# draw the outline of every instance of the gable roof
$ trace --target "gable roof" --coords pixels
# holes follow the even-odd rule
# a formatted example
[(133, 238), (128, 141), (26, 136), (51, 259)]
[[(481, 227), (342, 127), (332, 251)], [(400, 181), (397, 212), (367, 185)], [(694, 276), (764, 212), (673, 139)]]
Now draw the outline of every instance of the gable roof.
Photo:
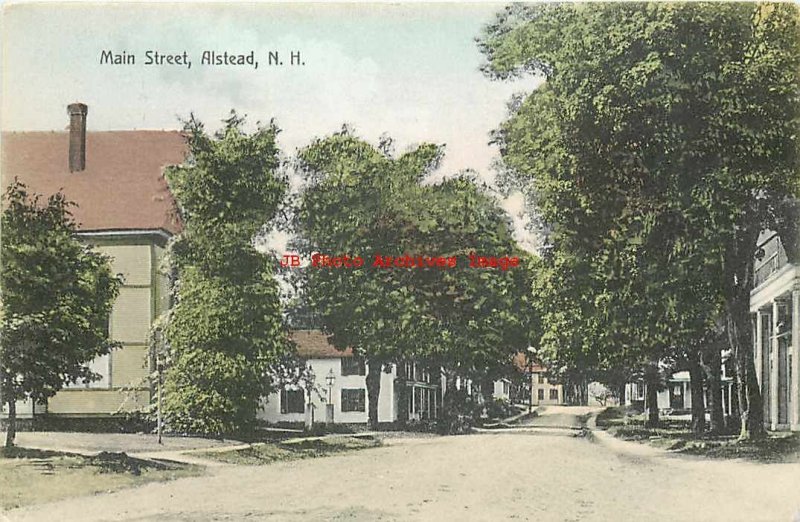
[(77, 204), (71, 210), (80, 231), (134, 230), (163, 230), (174, 234), (180, 231), (181, 224), (175, 209), (175, 203), (163, 175), (164, 166), (183, 163), (187, 149), (183, 135), (177, 131), (109, 131), (105, 132), (86, 132), (86, 169), (78, 172), (70, 172), (68, 162), (69, 132), (4, 132), (2, 136), (2, 179), (4, 187), (9, 185), (16, 176), (31, 191), (48, 196), (63, 189), (67, 199)]
[(299, 330), (291, 332), (291, 339), (297, 344), (297, 352), (300, 357), (304, 359), (311, 359), (353, 357), (353, 353), (351, 348), (341, 351), (336, 349), (333, 345), (328, 342), (328, 336), (319, 330)]

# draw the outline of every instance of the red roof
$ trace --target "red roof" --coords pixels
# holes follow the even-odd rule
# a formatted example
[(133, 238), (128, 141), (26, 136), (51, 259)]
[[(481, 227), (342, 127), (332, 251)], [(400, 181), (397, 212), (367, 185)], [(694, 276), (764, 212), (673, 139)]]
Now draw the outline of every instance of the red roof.
[[(513, 362), (514, 367), (519, 371), (528, 372), (531, 368), (529, 368), (529, 362), (528, 358), (526, 354), (522, 352), (519, 352), (514, 355)], [(532, 368), (532, 373), (543, 373), (547, 371), (544, 367), (534, 361)]]
[(296, 343), (298, 355), (302, 358), (309, 359), (352, 357), (353, 353), (351, 348), (341, 351), (336, 349), (333, 345), (328, 342), (328, 336), (319, 330), (300, 330), (292, 332), (291, 336), (292, 340)]
[(163, 175), (163, 167), (184, 162), (187, 148), (182, 134), (177, 131), (110, 131), (106, 132), (86, 132), (86, 170), (70, 173), (68, 164), (69, 132), (8, 132), (2, 134), (2, 173), (4, 186), (9, 185), (16, 176), (33, 192), (48, 196), (62, 189), (69, 200), (78, 204), (71, 211), (81, 231), (119, 230), (163, 230), (173, 233), (180, 232), (181, 226), (173, 199)]

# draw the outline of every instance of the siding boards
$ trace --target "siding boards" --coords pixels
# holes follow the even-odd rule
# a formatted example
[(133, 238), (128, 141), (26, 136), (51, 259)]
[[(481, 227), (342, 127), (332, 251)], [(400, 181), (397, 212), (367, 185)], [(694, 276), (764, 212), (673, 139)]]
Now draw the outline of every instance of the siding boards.
[(149, 372), (147, 338), (153, 319), (169, 307), (168, 278), (158, 272), (165, 250), (149, 241), (140, 237), (110, 239), (96, 238), (97, 250), (112, 258), (112, 271), (123, 276), (123, 283), (118, 297), (114, 304), (110, 320), (110, 334), (113, 339), (121, 342), (124, 346), (111, 352), (110, 371), (110, 389), (65, 389), (48, 401), (48, 412), (52, 414), (71, 415), (106, 415), (121, 411), (131, 411), (146, 406), (149, 401), (149, 391), (146, 379)]

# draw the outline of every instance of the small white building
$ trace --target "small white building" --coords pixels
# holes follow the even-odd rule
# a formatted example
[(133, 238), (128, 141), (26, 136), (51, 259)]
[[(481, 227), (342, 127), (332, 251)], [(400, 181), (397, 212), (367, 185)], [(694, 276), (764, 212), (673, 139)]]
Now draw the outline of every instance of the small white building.
[[(346, 424), (364, 424), (368, 422), (369, 401), (366, 384), (367, 367), (364, 358), (355, 355), (351, 349), (340, 351), (328, 342), (327, 336), (319, 330), (302, 330), (293, 332), (292, 337), (297, 346), (298, 354), (314, 374), (314, 386), (309, 392), (302, 384), (294, 386), (288, 385), (268, 397), (258, 417), (271, 424), (306, 423), (313, 415), (313, 422), (331, 422), (329, 415), (332, 409), (332, 422)], [(441, 375), (415, 363), (406, 363), (406, 395), (405, 404), (399, 404), (397, 369), (395, 365), (382, 373), (378, 409), (378, 421), (383, 424), (396, 421), (401, 408), (405, 407), (410, 421), (435, 419), (441, 406)]]
[[(681, 371), (672, 374), (667, 384), (666, 388), (658, 392), (658, 406), (659, 410), (668, 411), (689, 411), (692, 407), (691, 382), (690, 373), (687, 371)], [(725, 366), (723, 365), (722, 369), (723, 371), (721, 380), (722, 388), (722, 398), (723, 414), (727, 416), (731, 414), (732, 400), (733, 380), (725, 374)], [(710, 403), (708, 395), (708, 388), (704, 385), (704, 405), (706, 409)]]
[[(692, 407), (690, 371), (679, 371), (671, 374), (664, 387), (657, 392), (657, 401), (658, 409), (664, 413), (685, 413), (690, 411)], [(647, 385), (643, 380), (626, 384), (626, 403), (646, 409)], [(722, 364), (721, 382), (723, 414), (727, 416), (731, 415), (733, 404), (733, 380), (726, 372), (726, 366)], [(705, 409), (708, 409), (709, 401), (707, 382), (704, 382), (704, 401)]]
[(510, 402), (511, 396), (511, 389), (512, 383), (510, 379), (506, 378), (501, 378), (493, 382), (493, 395), (494, 399), (506, 401)]

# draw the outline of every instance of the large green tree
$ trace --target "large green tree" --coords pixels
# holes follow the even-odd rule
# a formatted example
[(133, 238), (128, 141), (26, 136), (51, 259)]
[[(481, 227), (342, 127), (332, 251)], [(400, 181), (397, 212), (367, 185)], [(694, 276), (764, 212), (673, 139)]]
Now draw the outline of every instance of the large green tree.
[[(460, 175), (429, 186), (424, 217), (437, 225), (419, 232), (419, 240), (424, 247), (441, 255), (458, 257), (459, 263), (454, 269), (443, 271), (430, 271), (417, 274), (416, 291), (435, 327), (432, 342), (427, 345), (424, 355), (450, 374), (468, 378), (479, 383), (485, 399), (491, 399), (494, 380), (512, 372), (512, 359), (516, 353), (528, 349), (531, 329), (536, 330), (531, 307), (530, 292), (537, 259), (520, 249), (512, 233), (513, 229), (509, 217), (500, 207), (494, 194), (471, 175)], [(507, 268), (474, 268), (469, 263), (477, 256), (520, 259), (518, 266)]]
[(12, 446), (15, 438), (16, 401), (26, 399), (39, 403), (52, 396), (67, 383), (89, 382), (97, 378), (87, 365), (95, 357), (106, 354), (118, 344), (108, 340), (108, 321), (120, 282), (112, 273), (109, 259), (78, 239), (76, 226), (69, 211), (71, 204), (61, 192), (46, 198), (29, 192), (25, 185), (15, 180), (5, 192), (2, 219), (2, 333), (2, 348), (0, 352), (0, 395), (8, 405), (9, 413), (6, 446)]
[(171, 246), (170, 255), (178, 275), (175, 291), (175, 304), (165, 328), (170, 357), (165, 378), (165, 403), (166, 421), (172, 430), (218, 435), (244, 432), (253, 428), (260, 400), (272, 390), (270, 366), (281, 359), (287, 349), (286, 334), (283, 326), (277, 280), (272, 276), (276, 260), (255, 250), (254, 238), (273, 219), (287, 191), (288, 183), (280, 168), (279, 151), (276, 144), (277, 128), (273, 123), (248, 134), (243, 130), (244, 120), (233, 114), (213, 137), (207, 134), (202, 123), (192, 118), (185, 125), (190, 154), (185, 164), (167, 169), (167, 178), (178, 203), (184, 229)]
[[(526, 99), (499, 133), (505, 159), (554, 231), (551, 238), (556, 254), (610, 260), (590, 266), (591, 279), (600, 282), (597, 293), (619, 300), (618, 283), (641, 285), (631, 295), (635, 304), (654, 307), (644, 318), (657, 321), (657, 344), (680, 349), (693, 330), (698, 338), (709, 333), (716, 312), (724, 314), (730, 349), (735, 353), (743, 437), (763, 435), (761, 399), (754, 373), (749, 311), (749, 296), (757, 237), (762, 230), (779, 228), (786, 222), (781, 213), (785, 199), (797, 191), (798, 71), (799, 62), (797, 9), (790, 4), (621, 3), (617, 4), (512, 6), (501, 13), (479, 40), (487, 59), (486, 73), (501, 79), (525, 71), (543, 75), (547, 81)], [(608, 271), (609, 266), (638, 267), (644, 278), (625, 280)], [(613, 318), (625, 317), (626, 305), (615, 311), (603, 310)], [(652, 344), (643, 351), (663, 356)]]
[(390, 363), (412, 357), (415, 350), (415, 339), (432, 326), (421, 311), (420, 304), (403, 280), (402, 274), (396, 269), (373, 267), (374, 255), (396, 255), (406, 252), (416, 252), (415, 235), (419, 228), (419, 217), (424, 208), (423, 188), (418, 183), (439, 162), (439, 147), (424, 145), (397, 158), (390, 157), (387, 141), (377, 149), (354, 136), (348, 128), (339, 133), (315, 141), (299, 153), (297, 165), (307, 180), (298, 215), (298, 229), (305, 242), (307, 253), (317, 252), (333, 256), (346, 255), (364, 257), (363, 268), (309, 268), (306, 273), (310, 303), (319, 312), (334, 345), (341, 349), (350, 347), (368, 360), (367, 387), (370, 425), (377, 426), (381, 371)]
[[(376, 426), (380, 371), (387, 365), (413, 359), (456, 374), (485, 381), (510, 363), (514, 352), (527, 346), (526, 308), (528, 290), (525, 265), (507, 270), (468, 268), (468, 254), (513, 256), (521, 255), (512, 237), (509, 221), (489, 193), (468, 177), (461, 176), (438, 183), (424, 183), (427, 174), (437, 166), (442, 153), (439, 147), (425, 144), (394, 158), (386, 141), (377, 148), (345, 131), (314, 142), (299, 154), (299, 164), (308, 181), (298, 216), (298, 227), (308, 253), (317, 252), (330, 255), (364, 256), (362, 268), (307, 268), (307, 286), (311, 302), (320, 313), (336, 347), (351, 347), (369, 360), (368, 386), (370, 423)], [(400, 257), (405, 255), (455, 257), (458, 264), (449, 268), (372, 267), (376, 255)], [(404, 387), (401, 381), (399, 388), (401, 405)], [(398, 364), (400, 382), (404, 364)]]

